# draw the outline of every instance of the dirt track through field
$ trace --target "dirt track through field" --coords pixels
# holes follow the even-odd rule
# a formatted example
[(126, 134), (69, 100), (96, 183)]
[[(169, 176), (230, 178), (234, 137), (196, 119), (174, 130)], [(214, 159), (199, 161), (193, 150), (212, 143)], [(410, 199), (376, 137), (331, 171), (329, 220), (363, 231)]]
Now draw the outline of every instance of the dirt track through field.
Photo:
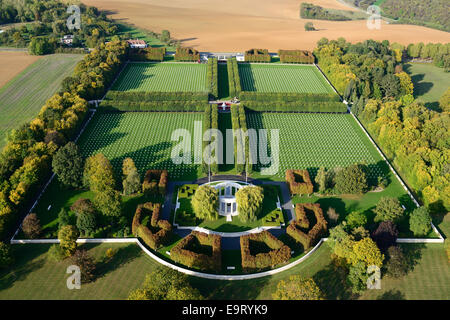
[(0, 88), (31, 64), (41, 58), (37, 56), (32, 56), (25, 52), (13, 51), (0, 51)]
[[(274, 51), (280, 48), (289, 49), (299, 48), (308, 49), (313, 49), (320, 38), (325, 37), (332, 39), (343, 37), (352, 42), (362, 41), (368, 39), (382, 40), (387, 39), (391, 41), (406, 44), (413, 42), (450, 42), (450, 33), (418, 26), (406, 25), (392, 25), (383, 22), (380, 30), (368, 30), (365, 20), (338, 22), (315, 20), (305, 20), (299, 18), (299, 7), (302, 0), (226, 0), (88, 0), (82, 0), (85, 4), (95, 6), (103, 10), (107, 10), (112, 18), (135, 25), (139, 27), (158, 32), (164, 29), (170, 30), (173, 37), (182, 40), (184, 46), (191, 46), (203, 51), (241, 51), (254, 47), (267, 48)], [(318, 4), (328, 8), (353, 10), (336, 0), (308, 0), (307, 2)], [(313, 21), (314, 25), (318, 31), (305, 32), (304, 24), (308, 21)]]

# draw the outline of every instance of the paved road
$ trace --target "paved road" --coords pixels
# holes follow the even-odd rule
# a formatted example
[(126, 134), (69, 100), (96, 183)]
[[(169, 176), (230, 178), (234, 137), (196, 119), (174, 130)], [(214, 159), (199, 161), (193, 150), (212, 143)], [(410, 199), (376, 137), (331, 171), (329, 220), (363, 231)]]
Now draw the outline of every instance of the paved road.
[[(280, 187), (282, 198), (280, 200), (283, 211), (286, 213), (288, 222), (295, 218), (295, 214), (288, 187), (285, 182), (273, 181), (267, 181), (259, 180), (248, 177), (248, 182), (257, 185), (275, 185)], [(175, 207), (172, 201), (176, 185), (177, 186), (187, 184), (203, 184), (208, 182), (208, 178), (206, 177), (192, 181), (185, 181), (169, 182), (162, 213), (162, 219), (170, 220), (170, 216)], [(239, 250), (240, 248), (239, 237), (222, 237), (222, 249), (227, 250)], [(216, 175), (211, 177), (211, 181), (233, 180), (245, 182), (245, 176), (231, 175)], [(174, 232), (181, 237), (187, 236), (192, 231), (188, 230), (175, 228)], [(274, 229), (268, 230), (274, 235), (278, 237), (286, 232), (285, 228), (280, 229)]]

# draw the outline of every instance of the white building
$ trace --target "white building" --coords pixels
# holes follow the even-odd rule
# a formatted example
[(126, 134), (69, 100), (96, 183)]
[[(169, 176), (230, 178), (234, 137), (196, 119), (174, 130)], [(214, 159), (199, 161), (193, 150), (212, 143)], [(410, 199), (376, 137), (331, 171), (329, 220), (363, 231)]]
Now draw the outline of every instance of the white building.
[(127, 40), (128, 45), (129, 43), (130, 48), (147, 48), (148, 46), (148, 44), (143, 40), (135, 39), (137, 40), (129, 39), (131, 40)]
[(74, 36), (72, 35), (64, 35), (63, 38), (60, 39), (61, 43), (67, 45), (71, 45), (73, 44), (73, 40)]

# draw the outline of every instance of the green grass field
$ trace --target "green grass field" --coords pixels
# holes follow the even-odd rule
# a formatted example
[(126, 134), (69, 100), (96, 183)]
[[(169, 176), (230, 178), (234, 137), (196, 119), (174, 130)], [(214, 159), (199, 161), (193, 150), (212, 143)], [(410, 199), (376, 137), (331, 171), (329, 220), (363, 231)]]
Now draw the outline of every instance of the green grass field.
[[(350, 299), (354, 298), (365, 299), (450, 299), (450, 279), (449, 264), (442, 245), (402, 245), (412, 257), (413, 269), (406, 276), (399, 279), (384, 277), (381, 281), (381, 290), (369, 290), (359, 297), (352, 295), (345, 281), (345, 275), (331, 263), (330, 250), (325, 243), (312, 256), (298, 265), (284, 272), (268, 277), (243, 281), (217, 281), (191, 277), (190, 281), (207, 299), (271, 299), (279, 280), (288, 280), (290, 275), (299, 275), (313, 278), (325, 294), (327, 299)], [(142, 285), (146, 274), (150, 273), (158, 267), (158, 263), (147, 256), (134, 244), (117, 244), (83, 245), (97, 260), (101, 260), (108, 248), (117, 249), (117, 255), (108, 263), (100, 263), (98, 267), (98, 277), (94, 282), (82, 285), (81, 290), (69, 290), (66, 286), (68, 260), (58, 263), (46, 261), (46, 253), (50, 245), (13, 245), (16, 261), (11, 269), (0, 272), (0, 300), (15, 299), (55, 299), (93, 300), (114, 299), (126, 299), (130, 291)]]
[(430, 63), (408, 63), (404, 65), (404, 69), (411, 77), (414, 84), (414, 97), (423, 102), (431, 109), (438, 109), (439, 105), (438, 101), (450, 85), (450, 78), (443, 68), (437, 67)]
[(171, 63), (129, 63), (119, 77), (113, 88), (114, 90), (127, 91), (145, 91), (168, 92), (207, 92), (208, 90), (206, 83), (207, 68), (207, 64), (183, 63)]
[(270, 92), (283, 93), (333, 93), (334, 91), (320, 72), (315, 66), (307, 65), (254, 64), (239, 64), (239, 73), (243, 92), (244, 91)]
[[(286, 169), (307, 169), (313, 177), (319, 168), (323, 166), (328, 169), (340, 166), (346, 166), (357, 163), (364, 162), (369, 166), (370, 178), (374, 179), (386, 171), (384, 162), (378, 152), (350, 114), (305, 114), (261, 113), (247, 113), (247, 124), (249, 128), (260, 129), (279, 129), (280, 167), (277, 174), (272, 178), (284, 181)], [(261, 167), (258, 163), (255, 168), (259, 171)]]
[(193, 142), (194, 121), (202, 121), (203, 113), (116, 113), (112, 114), (98, 114), (94, 117), (81, 137), (79, 143), (82, 152), (85, 157), (99, 153), (103, 153), (111, 162), (116, 172), (120, 177), (123, 158), (132, 157), (142, 177), (147, 169), (168, 169), (170, 180), (193, 180), (198, 177), (200, 165), (192, 164), (183, 164), (177, 165), (172, 162), (171, 157), (172, 148), (178, 143), (171, 141), (172, 132), (177, 129), (186, 129), (191, 133)]
[(0, 148), (4, 146), (7, 133), (11, 130), (18, 127), (24, 123), (35, 118), (44, 104), (60, 87), (61, 81), (72, 73), (75, 66), (83, 57), (83, 55), (61, 54), (56, 54), (43, 57), (31, 65), (0, 89), (0, 111), (1, 115), (0, 124)]
[[(165, 47), (169, 51), (175, 51), (177, 47), (169, 46), (167, 45), (155, 37), (145, 30), (128, 24), (122, 23), (116, 21), (118, 26), (118, 31), (116, 35), (120, 36), (126, 36), (127, 39), (138, 39), (146, 41), (149, 46), (154, 47)], [(112, 39), (107, 39), (110, 40)]]

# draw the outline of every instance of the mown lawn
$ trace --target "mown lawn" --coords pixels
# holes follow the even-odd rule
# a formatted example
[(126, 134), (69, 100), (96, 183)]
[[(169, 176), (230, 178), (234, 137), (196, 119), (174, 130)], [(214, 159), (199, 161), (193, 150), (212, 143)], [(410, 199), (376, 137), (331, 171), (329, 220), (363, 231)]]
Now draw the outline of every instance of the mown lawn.
[(404, 70), (411, 76), (414, 86), (414, 97), (423, 102), (431, 109), (439, 109), (439, 105), (438, 101), (450, 85), (450, 78), (443, 68), (437, 67), (430, 63), (408, 63), (404, 65)]
[(63, 79), (72, 74), (74, 67), (83, 57), (83, 55), (61, 54), (55, 54), (41, 58), (23, 71), (13, 79), (0, 89), (0, 111), (1, 115), (0, 124), (0, 148), (4, 146), (6, 134), (12, 129), (17, 128), (24, 123), (35, 118), (46, 101), (58, 90)]

